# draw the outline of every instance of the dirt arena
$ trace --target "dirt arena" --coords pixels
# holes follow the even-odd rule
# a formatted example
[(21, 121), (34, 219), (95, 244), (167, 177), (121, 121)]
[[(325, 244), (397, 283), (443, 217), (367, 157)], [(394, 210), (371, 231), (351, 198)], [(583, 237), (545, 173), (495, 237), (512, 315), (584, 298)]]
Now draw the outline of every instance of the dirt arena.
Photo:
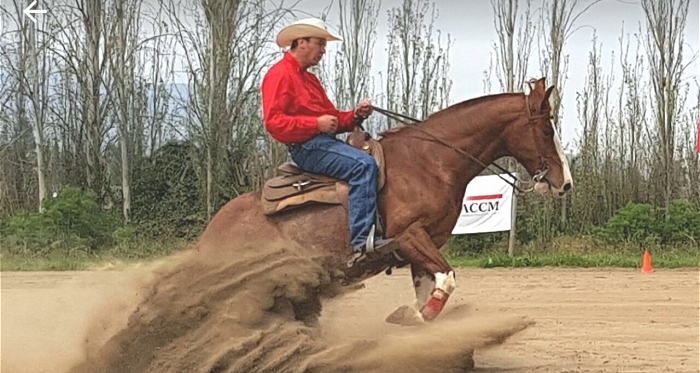
[[(469, 317), (487, 319), (522, 315), (536, 322), (499, 345), (477, 350), (474, 356), (478, 372), (700, 372), (698, 329), (699, 311), (699, 278), (697, 270), (658, 270), (652, 274), (642, 274), (635, 270), (601, 269), (460, 269), (457, 273), (458, 287), (445, 312), (458, 306), (467, 307)], [(104, 311), (103, 302), (113, 297), (132, 295), (130, 285), (145, 269), (132, 268), (82, 272), (1, 273), (1, 290), (1, 372), (6, 373), (63, 373), (83, 355), (83, 336), (94, 314)], [(367, 281), (363, 288), (325, 302), (321, 321), (322, 331), (332, 338), (362, 338), (366, 333), (380, 334), (400, 327), (384, 323), (383, 319), (397, 307), (412, 302), (413, 294), (408, 270), (401, 269), (388, 276), (382, 274)], [(117, 318), (120, 310), (112, 310)]]

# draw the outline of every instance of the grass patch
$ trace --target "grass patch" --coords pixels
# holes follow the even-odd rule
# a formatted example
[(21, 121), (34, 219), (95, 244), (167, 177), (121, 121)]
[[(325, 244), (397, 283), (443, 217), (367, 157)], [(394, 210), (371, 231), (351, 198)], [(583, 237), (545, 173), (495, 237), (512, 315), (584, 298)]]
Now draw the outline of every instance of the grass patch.
[(163, 257), (162, 255), (138, 259), (121, 257), (112, 255), (104, 255), (92, 257), (51, 257), (53, 258), (39, 257), (29, 258), (17, 256), (3, 257), (0, 261), (0, 271), (86, 271), (108, 267), (120, 268), (126, 265), (149, 262), (157, 260)]
[[(611, 247), (593, 246), (586, 240), (562, 237), (546, 247), (532, 245), (521, 247), (513, 258), (503, 253), (506, 248), (498, 246), (482, 253), (468, 253), (450, 248), (446, 257), (449, 263), (455, 267), (479, 267), (484, 268), (507, 267), (574, 267), (587, 268), (604, 267), (641, 268), (643, 251), (637, 247)], [(187, 241), (132, 241), (128, 243), (119, 244), (110, 249), (90, 253), (83, 250), (49, 250), (37, 252), (3, 250), (0, 259), (0, 271), (69, 271), (88, 270), (107, 266), (124, 265), (147, 262), (162, 258), (187, 246)], [(674, 247), (649, 247), (654, 268), (700, 268), (700, 249), (688, 247)]]
[(13, 255), (11, 256), (4, 256), (0, 261), (0, 271), (76, 271), (89, 270), (117, 263), (124, 264), (136, 263), (158, 259), (158, 257), (137, 259), (120, 257), (112, 255), (98, 255), (90, 257), (26, 257)]
[[(448, 255), (447, 259), (450, 264), (456, 267), (479, 267), (484, 268), (507, 267), (577, 267), (584, 268), (607, 267), (634, 268), (641, 268), (642, 262), (642, 255), (624, 253), (620, 254), (602, 253), (589, 253), (585, 254), (573, 253), (529, 253), (511, 257), (506, 254), (483, 254), (474, 256), (456, 255)], [(667, 253), (661, 252), (652, 255), (652, 263), (655, 268), (696, 268), (700, 266), (700, 253)]]
[(456, 267), (480, 267), (484, 268), (505, 267), (576, 267), (587, 268), (604, 267), (641, 268), (644, 250), (650, 250), (653, 266), (659, 268), (700, 268), (700, 246), (687, 244), (663, 245), (653, 242), (642, 244), (627, 243), (612, 245), (590, 236), (570, 236), (562, 235), (548, 242), (533, 242), (516, 246), (516, 254), (512, 257), (506, 254), (508, 241), (504, 239), (491, 242), (479, 241), (477, 237), (455, 236), (447, 245), (446, 257), (449, 263)]
[(161, 241), (149, 242), (142, 241), (125, 245), (118, 245), (110, 249), (91, 253), (81, 250), (73, 250), (69, 251), (59, 250), (38, 253), (3, 251), (0, 261), (0, 271), (71, 271), (88, 270), (109, 265), (142, 263), (160, 259), (186, 247), (188, 243), (184, 241), (177, 241), (167, 242)]

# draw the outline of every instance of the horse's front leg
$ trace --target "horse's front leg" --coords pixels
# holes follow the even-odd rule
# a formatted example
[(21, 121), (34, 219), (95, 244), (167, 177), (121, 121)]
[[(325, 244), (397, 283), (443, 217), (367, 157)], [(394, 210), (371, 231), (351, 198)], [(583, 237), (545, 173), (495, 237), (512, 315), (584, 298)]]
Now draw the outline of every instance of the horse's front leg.
[[(433, 321), (443, 309), (450, 295), (455, 290), (456, 284), (454, 272), (423, 227), (419, 223), (415, 223), (395, 238), (399, 246), (398, 253), (411, 263), (412, 276), (416, 297), (413, 312), (417, 312), (419, 317), (424, 321)], [(405, 313), (406, 309), (399, 309), (395, 312)]]
[(416, 264), (411, 264), (411, 272), (412, 280), (415, 292), (415, 299), (413, 309), (419, 314), (430, 298), (432, 293), (435, 288), (435, 283), (434, 276), (423, 267)]
[(412, 277), (416, 296), (414, 305), (414, 309), (418, 312), (425, 321), (433, 321), (443, 309), (450, 295), (454, 292), (456, 285), (454, 271), (440, 272), (432, 274), (426, 270), (417, 266), (412, 266)]

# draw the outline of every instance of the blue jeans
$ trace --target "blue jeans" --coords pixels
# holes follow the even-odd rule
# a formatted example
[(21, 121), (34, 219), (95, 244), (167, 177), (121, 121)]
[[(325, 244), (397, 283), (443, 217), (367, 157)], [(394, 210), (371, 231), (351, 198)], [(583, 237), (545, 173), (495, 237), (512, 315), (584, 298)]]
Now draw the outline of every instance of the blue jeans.
[(349, 222), (352, 246), (356, 252), (365, 244), (370, 230), (375, 221), (377, 190), (378, 167), (373, 157), (362, 151), (347, 144), (330, 134), (321, 134), (304, 143), (293, 148), (290, 152), (293, 161), (302, 169), (308, 172), (334, 177), (349, 182)]

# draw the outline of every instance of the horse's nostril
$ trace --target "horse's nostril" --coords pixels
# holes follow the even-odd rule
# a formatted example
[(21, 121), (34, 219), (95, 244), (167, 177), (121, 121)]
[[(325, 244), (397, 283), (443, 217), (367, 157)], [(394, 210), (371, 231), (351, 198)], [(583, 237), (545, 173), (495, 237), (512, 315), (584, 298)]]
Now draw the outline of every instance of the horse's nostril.
[(571, 189), (572, 185), (570, 182), (568, 182), (563, 186), (563, 190), (565, 191), (569, 191)]

